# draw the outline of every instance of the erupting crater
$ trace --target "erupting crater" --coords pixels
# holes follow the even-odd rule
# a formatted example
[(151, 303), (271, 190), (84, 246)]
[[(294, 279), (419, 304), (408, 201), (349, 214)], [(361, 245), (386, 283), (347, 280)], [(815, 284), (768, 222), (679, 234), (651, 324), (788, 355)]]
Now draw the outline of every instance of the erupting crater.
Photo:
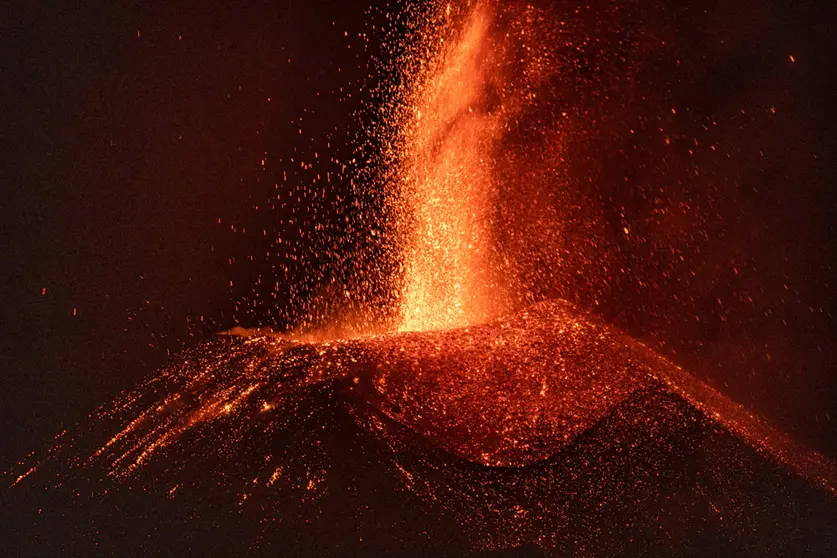
[[(837, 511), (824, 492), (837, 493), (834, 463), (768, 426), (755, 415), (634, 340), (564, 301), (554, 300), (476, 326), (328, 341), (300, 341), (262, 330), (239, 330), (206, 342), (178, 357), (172, 366), (93, 414), (91, 427), (62, 432), (45, 453), (33, 453), (4, 475), (24, 513), (12, 520), (22, 532), (41, 533), (41, 517), (73, 517), (61, 547), (83, 549), (104, 539), (121, 548), (127, 537), (142, 533), (149, 551), (195, 550), (237, 552), (244, 543), (250, 553), (307, 552), (324, 544), (317, 532), (327, 533), (335, 551), (346, 552), (346, 541), (372, 539), (388, 549), (444, 548), (445, 556), (531, 544), (565, 553), (589, 547), (624, 550), (627, 539), (638, 552), (655, 545), (674, 550), (735, 549), (756, 537), (762, 548), (810, 548), (811, 530), (830, 523)], [(382, 531), (379, 508), (395, 513)], [(714, 539), (706, 539), (703, 529), (714, 529)], [(212, 526), (213, 536), (199, 534), (204, 527)], [(817, 548), (833, 543), (826, 537)], [(450, 531), (451, 521), (463, 530)]]
[[(306, 384), (334, 379), (352, 404), (383, 414), (452, 454), (486, 466), (523, 466), (552, 457), (635, 394), (651, 390), (663, 391), (682, 398), (713, 421), (830, 490), (837, 490), (837, 472), (827, 459), (790, 440), (754, 414), (628, 336), (563, 300), (550, 300), (480, 325), (442, 330), (399, 333), (302, 345), (290, 350), (283, 345), (273, 350), (265, 371), (287, 371), (289, 357), (297, 364), (298, 380)], [(309, 352), (299, 361), (299, 351)]]

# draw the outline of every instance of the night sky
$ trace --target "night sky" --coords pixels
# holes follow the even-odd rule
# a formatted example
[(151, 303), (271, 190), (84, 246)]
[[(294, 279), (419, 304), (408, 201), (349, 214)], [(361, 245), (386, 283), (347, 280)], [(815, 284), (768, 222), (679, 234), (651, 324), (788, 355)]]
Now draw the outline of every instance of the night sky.
[[(354, 105), (337, 90), (365, 76), (357, 33), (363, 29), (364, 3), (292, 2), (239, 3), (106, 3), (71, 8), (60, 3), (19, 5), (3, 19), (3, 179), (2, 365), (0, 423), (5, 432), (0, 449), (4, 457), (20, 452), (140, 378), (166, 360), (167, 351), (234, 324), (235, 301), (249, 293), (256, 271), (242, 262), (255, 250), (240, 232), (243, 225), (260, 226), (256, 205), (265, 203), (282, 168), (265, 171), (261, 163), (266, 154), (283, 156), (308, 147), (309, 139), (348, 129)], [(300, 140), (299, 119), (303, 117), (307, 134)], [(343, 32), (354, 31), (354, 45)]]
[[(374, 42), (366, 49), (357, 34), (367, 30), (368, 2), (294, 1), (241, 3), (111, 2), (71, 7), (64, 3), (23, 3), (7, 8), (0, 25), (2, 39), (2, 236), (0, 376), (0, 456), (6, 461), (28, 451), (164, 363), (170, 352), (235, 324), (255, 325), (272, 319), (264, 300), (253, 313), (241, 309), (257, 278), (271, 270), (248, 257), (266, 246), (260, 231), (283, 216), (263, 210), (281, 174), (298, 170), (277, 160), (330, 145), (332, 155), (347, 151)], [(737, 158), (718, 167), (734, 174), (746, 169), (747, 193), (726, 200), (744, 220), (718, 224), (731, 238), (713, 246), (743, 243), (755, 260), (755, 276), (778, 301), (769, 308), (787, 327), (762, 319), (741, 320), (733, 342), (708, 325), (672, 327), (667, 354), (823, 452), (837, 458), (837, 234), (837, 187), (834, 91), (837, 83), (831, 40), (837, 28), (834, 8), (825, 3), (768, 1), (723, 6), (724, 2), (684, 2), (671, 25), (685, 42), (693, 41), (689, 72), (673, 91), (706, 115), (776, 105), (776, 124), (748, 124), (745, 118), (728, 140), (748, 143)], [(617, 285), (602, 314), (637, 336), (659, 339), (659, 325), (629, 286)], [(726, 345), (745, 343), (781, 346), (723, 368)], [(707, 317), (716, 315), (714, 287), (696, 293)], [(621, 185), (610, 193), (630, 207), (631, 199)], [(620, 170), (609, 173), (604, 154), (600, 176), (619, 180)], [(633, 164), (612, 156), (613, 165)]]

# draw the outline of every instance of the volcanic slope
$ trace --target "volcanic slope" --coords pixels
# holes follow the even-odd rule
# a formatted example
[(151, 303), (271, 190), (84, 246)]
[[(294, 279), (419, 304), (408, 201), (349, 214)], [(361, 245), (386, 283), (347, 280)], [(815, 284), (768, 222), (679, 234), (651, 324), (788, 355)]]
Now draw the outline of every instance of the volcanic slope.
[(450, 330), (405, 333), (325, 342), (304, 342), (275, 335), (222, 336), (188, 352), (162, 373), (94, 413), (88, 421), (61, 434), (43, 454), (35, 452), (4, 474), (5, 547), (10, 554), (84, 552), (97, 548), (113, 554), (164, 553), (307, 555), (511, 553), (515, 555), (657, 553), (832, 554), (837, 548), (834, 465), (818, 454), (798, 445), (732, 401), (624, 335), (562, 301), (548, 301), (487, 324)]

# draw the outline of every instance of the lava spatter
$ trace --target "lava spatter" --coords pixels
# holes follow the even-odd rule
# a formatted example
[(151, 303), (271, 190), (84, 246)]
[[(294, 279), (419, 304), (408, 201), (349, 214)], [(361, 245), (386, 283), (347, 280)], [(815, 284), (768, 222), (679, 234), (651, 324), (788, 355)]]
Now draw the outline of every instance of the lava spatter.
[[(573, 537), (561, 538), (561, 529), (577, 534), (573, 506), (586, 521), (601, 521), (590, 501), (623, 501), (656, 477), (676, 475), (679, 468), (712, 478), (706, 491), (730, 490), (742, 498), (741, 476), (748, 466), (782, 480), (792, 471), (833, 493), (837, 485), (834, 465), (821, 456), (795, 444), (728, 399), (624, 335), (562, 301), (550, 301), (481, 325), (441, 331), (399, 333), (349, 340), (305, 343), (271, 335), (219, 338), (182, 357), (179, 364), (98, 412), (91, 430), (59, 438), (44, 460), (34, 456), (5, 477), (13, 487), (46, 485), (49, 494), (76, 493), (80, 478), (96, 502), (106, 506), (128, 487), (142, 486), (169, 499), (201, 499), (202, 491), (222, 491), (217, 505), (231, 509), (257, 504), (265, 520), (283, 512), (287, 497), (311, 507), (330, 495), (338, 455), (365, 438), (381, 441), (376, 459), (406, 490), (445, 516), (467, 521), (470, 544), (478, 548), (502, 548), (529, 543), (564, 549)], [(693, 442), (709, 454), (699, 468), (681, 461)], [(337, 442), (331, 430), (343, 431), (347, 420), (361, 428)], [(109, 425), (118, 427), (109, 439), (96, 442)], [(743, 525), (750, 525), (738, 507), (734, 509)], [(732, 473), (724, 469), (738, 463), (745, 468)], [(681, 490), (702, 490), (699, 484)]]

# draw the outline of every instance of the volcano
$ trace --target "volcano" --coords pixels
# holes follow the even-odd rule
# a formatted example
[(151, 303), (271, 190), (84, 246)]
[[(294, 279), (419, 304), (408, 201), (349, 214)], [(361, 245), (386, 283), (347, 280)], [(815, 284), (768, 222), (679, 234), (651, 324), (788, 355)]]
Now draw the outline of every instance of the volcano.
[(729, 399), (625, 335), (563, 301), (547, 301), (483, 325), (439, 331), (399, 333), (344, 340), (305, 342), (259, 331), (218, 337), (179, 357), (172, 367), (93, 415), (91, 423), (58, 437), (46, 455), (32, 455), (3, 477), (8, 484), (5, 525), (14, 527), (13, 553), (89, 552), (94, 549), (120, 555), (151, 554), (381, 555), (510, 553), (524, 555), (580, 553), (829, 554), (837, 546), (834, 466), (824, 457), (796, 444)]
[[(831, 308), (798, 294), (810, 273), (791, 274), (788, 256), (798, 243), (758, 245), (754, 238), (785, 236), (764, 226), (782, 220), (764, 179), (790, 172), (766, 161), (755, 113), (771, 123), (791, 103), (771, 98), (743, 105), (706, 59), (728, 58), (729, 75), (741, 73), (740, 53), (717, 48), (723, 36), (692, 23), (704, 7), (662, 10), (653, 2), (575, 4), (500, 0), (404, 1), (370, 18), (363, 40), (372, 45), (359, 108), (357, 134), (342, 148), (330, 131), (303, 148), (257, 155), (263, 184), (271, 185), (262, 226), (216, 222), (259, 237), (243, 251), (255, 284), (207, 334), (236, 323), (271, 324), (278, 330), (233, 328), (181, 352), (166, 366), (1, 473), (3, 555), (393, 556), (692, 555), (837, 555), (837, 466), (641, 342), (650, 339), (673, 354), (682, 346), (717, 350), (721, 382), (758, 358), (774, 363), (762, 326), (788, 347), (798, 335), (808, 343), (784, 352), (797, 359), (809, 346), (823, 353), (810, 368), (827, 368), (824, 335), (808, 335)], [(729, 114), (700, 98), (713, 87), (736, 101)], [(302, 137), (313, 110), (291, 122)]]

